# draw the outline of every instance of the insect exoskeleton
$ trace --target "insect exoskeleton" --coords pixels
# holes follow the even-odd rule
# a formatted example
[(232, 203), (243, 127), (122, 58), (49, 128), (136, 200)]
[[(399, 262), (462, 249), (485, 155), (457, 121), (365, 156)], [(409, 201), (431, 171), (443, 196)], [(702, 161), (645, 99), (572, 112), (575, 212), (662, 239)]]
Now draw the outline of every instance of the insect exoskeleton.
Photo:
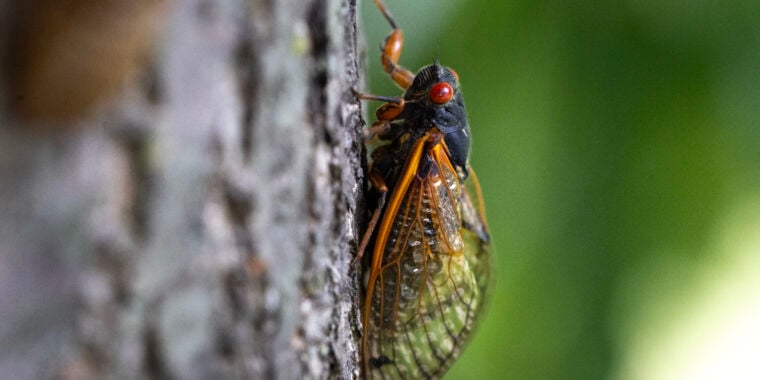
[(398, 64), (403, 44), (402, 32), (381, 0), (374, 1), (393, 29), (381, 46), (381, 61), (386, 72), (406, 92), (397, 98), (358, 93), (360, 99), (386, 101), (376, 112), (377, 120), (367, 132), (384, 143), (372, 152), (369, 176), (371, 187), (368, 201), (376, 205), (359, 248), (358, 258), (371, 246), (362, 263), (367, 279), (362, 308), (363, 335), (361, 344), (363, 373), (366, 378), (397, 379), (440, 378), (458, 357), (478, 319), (489, 280), (489, 238), (479, 184), (468, 161), (471, 138), (458, 75), (454, 70), (436, 63), (422, 68), (416, 75)]

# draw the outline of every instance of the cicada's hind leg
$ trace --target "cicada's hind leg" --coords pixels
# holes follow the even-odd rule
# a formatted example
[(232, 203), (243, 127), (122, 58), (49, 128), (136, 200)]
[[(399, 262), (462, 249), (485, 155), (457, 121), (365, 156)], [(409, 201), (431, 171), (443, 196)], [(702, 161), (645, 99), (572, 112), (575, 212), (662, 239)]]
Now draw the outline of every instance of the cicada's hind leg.
[(401, 29), (399, 29), (395, 20), (386, 7), (382, 0), (374, 0), (374, 3), (383, 14), (393, 29), (381, 45), (381, 61), (384, 68), (385, 72), (389, 74), (393, 81), (406, 90), (411, 84), (414, 78), (414, 74), (397, 63), (399, 59), (403, 48), (403, 35)]
[(371, 171), (369, 176), (370, 182), (375, 189), (380, 193), (378, 199), (377, 205), (375, 210), (360, 243), (355, 259), (355, 262), (359, 262), (363, 255), (370, 240), (385, 205), (388, 189), (383, 178), (376, 171)]

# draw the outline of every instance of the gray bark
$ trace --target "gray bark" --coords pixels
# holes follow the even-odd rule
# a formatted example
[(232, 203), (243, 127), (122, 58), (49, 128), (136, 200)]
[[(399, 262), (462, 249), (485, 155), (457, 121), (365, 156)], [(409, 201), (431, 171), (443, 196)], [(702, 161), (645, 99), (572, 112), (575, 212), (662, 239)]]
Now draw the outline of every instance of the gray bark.
[[(357, 377), (358, 276), (352, 262), (358, 237), (363, 186), (360, 107), (351, 92), (358, 82), (355, 0), (232, 0), (228, 1), (178, 0), (157, 6), (146, 19), (157, 20), (157, 33), (135, 34), (151, 41), (150, 61), (136, 65), (122, 88), (94, 96), (97, 102), (74, 109), (67, 101), (73, 96), (47, 79), (36, 86), (63, 106), (15, 107), (13, 101), (32, 102), (20, 94), (28, 83), (11, 66), (20, 59), (22, 70), (32, 70), (29, 55), (16, 59), (18, 40), (1, 41), (3, 81), (0, 85), (0, 322), (0, 379), (55, 378), (225, 378), (284, 379)], [(69, 41), (82, 63), (85, 78), (73, 77), (78, 89), (97, 86), (85, 76), (112, 64), (98, 55), (102, 46), (119, 46), (127, 32), (107, 33), (127, 13), (118, 9), (97, 14), (101, 24), (78, 26), (89, 42)], [(6, 33), (13, 22), (13, 0), (0, 0), (0, 24)], [(80, 75), (66, 65), (60, 75)]]

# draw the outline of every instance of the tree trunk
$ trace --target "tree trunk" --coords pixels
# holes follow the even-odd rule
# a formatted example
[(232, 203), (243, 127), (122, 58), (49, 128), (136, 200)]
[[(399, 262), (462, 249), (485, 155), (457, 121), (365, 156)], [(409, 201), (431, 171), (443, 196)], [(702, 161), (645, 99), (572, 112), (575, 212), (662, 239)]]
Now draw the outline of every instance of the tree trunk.
[(0, 0), (0, 32), (11, 37), (1, 42), (3, 79), (0, 85), (0, 353), (0, 379), (55, 378), (252, 378), (256, 379), (357, 378), (358, 274), (352, 262), (363, 214), (362, 156), (360, 106), (352, 94), (359, 77), (355, 0), (135, 0), (101, 0), (97, 6), (82, 0), (35, 0), (23, 10), (13, 0)]

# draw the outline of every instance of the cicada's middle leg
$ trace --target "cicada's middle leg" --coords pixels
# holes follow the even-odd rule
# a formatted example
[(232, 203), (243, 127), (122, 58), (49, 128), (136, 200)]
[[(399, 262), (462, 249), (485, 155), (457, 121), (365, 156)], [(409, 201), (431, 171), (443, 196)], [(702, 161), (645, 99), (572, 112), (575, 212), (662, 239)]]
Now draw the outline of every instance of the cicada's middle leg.
[(373, 123), (371, 127), (366, 130), (365, 139), (369, 140), (376, 135), (382, 135), (384, 131), (386, 131), (390, 125), (390, 122), (397, 118), (404, 108), (405, 104), (403, 97), (393, 97), (377, 95), (355, 92), (355, 95), (362, 100), (370, 100), (385, 101), (376, 111), (376, 117), (377, 121)]
[(407, 89), (413, 81), (414, 75), (411, 71), (397, 64), (403, 48), (403, 32), (399, 29), (395, 20), (386, 7), (382, 0), (374, 0), (375, 4), (383, 14), (393, 29), (386, 38), (384, 42), (380, 47), (381, 51), (381, 61), (385, 72), (389, 74), (392, 80), (402, 88)]

